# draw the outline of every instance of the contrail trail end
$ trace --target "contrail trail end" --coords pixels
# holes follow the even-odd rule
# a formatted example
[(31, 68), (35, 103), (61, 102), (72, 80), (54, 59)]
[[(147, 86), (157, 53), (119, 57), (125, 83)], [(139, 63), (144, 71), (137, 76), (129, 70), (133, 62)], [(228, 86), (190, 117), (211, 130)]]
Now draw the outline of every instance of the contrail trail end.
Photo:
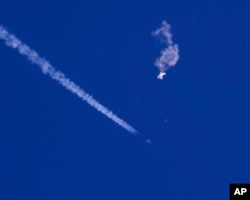
[(61, 72), (57, 70), (45, 59), (41, 57), (40, 56), (37, 52), (25, 44), (14, 35), (9, 33), (4, 27), (0, 25), (0, 40), (1, 38), (4, 42), (5, 40), (5, 45), (14, 49), (17, 49), (20, 54), (24, 56), (32, 63), (40, 67), (43, 73), (49, 76), (60, 84), (65, 88), (77, 96), (82, 100), (86, 102), (91, 106), (119, 125), (134, 135), (138, 135), (140, 133), (139, 132), (126, 122), (120, 118), (107, 108), (101, 104), (79, 86), (69, 79)]

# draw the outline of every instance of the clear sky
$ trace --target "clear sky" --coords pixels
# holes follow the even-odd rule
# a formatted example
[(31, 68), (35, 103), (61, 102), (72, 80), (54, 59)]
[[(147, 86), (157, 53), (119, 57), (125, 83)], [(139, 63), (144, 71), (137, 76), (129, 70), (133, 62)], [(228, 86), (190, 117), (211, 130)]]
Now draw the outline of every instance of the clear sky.
[[(0, 189), (0, 200), (23, 199), (27, 200), (54, 199), (118, 200), (151, 200), (180, 199), (205, 200), (216, 199), (227, 200), (229, 193), (229, 183), (250, 183), (250, 81), (249, 77), (250, 73), (250, 17), (249, 10), (250, 4), (245, 1), (199, 1), (115, 1), (51, 1), (14, 1), (0, 0), (0, 24), (32, 48), (59, 70), (140, 132), (142, 136), (134, 136), (95, 110), (47, 76), (43, 75), (38, 67), (29, 62), (15, 50), (5, 46), (1, 39), (0, 44)], [(164, 20), (171, 24), (174, 42), (180, 45), (180, 59), (176, 66), (170, 69), (162, 81), (157, 78), (158, 70), (153, 64), (163, 47), (151, 34)], [(145, 138), (150, 138), (153, 144), (145, 144)]]

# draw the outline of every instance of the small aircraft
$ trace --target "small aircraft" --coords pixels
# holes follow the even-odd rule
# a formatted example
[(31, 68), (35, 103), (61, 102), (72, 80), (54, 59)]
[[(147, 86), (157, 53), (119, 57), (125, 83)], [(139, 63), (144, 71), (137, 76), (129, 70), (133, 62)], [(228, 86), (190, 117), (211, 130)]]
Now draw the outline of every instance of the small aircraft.
[(161, 71), (157, 77), (157, 78), (162, 80), (164, 75), (166, 75), (166, 73)]
[(147, 143), (145, 144), (151, 144), (153, 142), (149, 139), (148, 138), (145, 142)]

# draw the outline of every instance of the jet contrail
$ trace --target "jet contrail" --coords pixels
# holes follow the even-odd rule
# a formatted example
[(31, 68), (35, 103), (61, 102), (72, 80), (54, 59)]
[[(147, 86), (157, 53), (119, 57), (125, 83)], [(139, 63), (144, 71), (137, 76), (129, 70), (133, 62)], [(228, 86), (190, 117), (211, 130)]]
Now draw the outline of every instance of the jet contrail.
[(31, 63), (35, 64), (40, 67), (43, 73), (49, 76), (71, 92), (76, 95), (82, 100), (86, 102), (91, 106), (95, 108), (95, 109), (103, 114), (128, 131), (134, 135), (138, 135), (140, 133), (139, 132), (126, 122), (120, 118), (107, 108), (101, 104), (79, 86), (69, 79), (61, 72), (57, 70), (45, 59), (39, 56), (39, 54), (34, 50), (25, 44), (14, 35), (9, 33), (4, 27), (0, 26), (0, 39), (4, 40), (7, 46), (18, 50), (20, 54), (25, 56)]
[(179, 59), (179, 49), (178, 45), (173, 43), (172, 39), (172, 35), (170, 31), (171, 27), (167, 22), (163, 21), (161, 27), (152, 33), (153, 36), (161, 37), (159, 38), (163, 41), (162, 42), (166, 43), (167, 47), (161, 51), (161, 56), (155, 61), (154, 65), (158, 68), (160, 72), (157, 78), (162, 79), (166, 72), (169, 68), (175, 66), (176, 64)]

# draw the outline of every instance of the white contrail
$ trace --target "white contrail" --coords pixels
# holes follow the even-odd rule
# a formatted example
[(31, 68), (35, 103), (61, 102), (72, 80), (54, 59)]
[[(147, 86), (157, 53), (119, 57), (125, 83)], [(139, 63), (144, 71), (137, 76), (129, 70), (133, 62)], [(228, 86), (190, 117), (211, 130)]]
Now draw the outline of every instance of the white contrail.
[(161, 37), (160, 38), (167, 46), (166, 48), (161, 51), (161, 56), (155, 61), (154, 65), (158, 68), (160, 72), (157, 78), (162, 79), (166, 72), (169, 68), (175, 66), (177, 62), (179, 59), (179, 49), (178, 45), (173, 43), (172, 39), (172, 35), (170, 31), (171, 27), (167, 22), (163, 21), (161, 27), (152, 33), (153, 36)]
[(97, 110), (131, 133), (135, 135), (139, 134), (135, 129), (126, 122), (120, 118), (111, 111), (101, 104), (76, 84), (69, 79), (65, 77), (65, 75), (61, 72), (57, 70), (45, 59), (40, 57), (39, 54), (21, 41), (14, 35), (9, 33), (4, 27), (0, 26), (0, 39), (4, 40), (7, 46), (18, 50), (20, 54), (26, 56), (26, 57), (31, 63), (35, 64), (40, 67), (43, 73), (46, 74), (59, 83), (64, 87), (70, 91), (75, 94), (81, 99), (86, 102)]

